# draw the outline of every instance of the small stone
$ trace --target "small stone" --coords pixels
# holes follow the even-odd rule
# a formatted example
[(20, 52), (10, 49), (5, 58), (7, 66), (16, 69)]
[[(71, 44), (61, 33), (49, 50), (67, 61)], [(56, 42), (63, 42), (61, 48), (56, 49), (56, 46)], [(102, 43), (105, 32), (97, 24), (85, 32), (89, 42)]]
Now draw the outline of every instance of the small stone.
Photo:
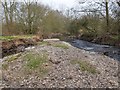
[(73, 77), (71, 75), (66, 78), (67, 79), (73, 79)]
[(45, 66), (49, 66), (48, 63), (45, 63)]
[(25, 85), (23, 83), (19, 85), (22, 87)]
[(67, 78), (62, 78), (62, 80), (65, 80)]
[(62, 61), (59, 60), (56, 60), (50, 59), (50, 61), (54, 64), (58, 64)]
[(112, 86), (113, 85), (117, 86), (118, 84), (118, 83), (112, 80), (109, 80), (109, 82)]

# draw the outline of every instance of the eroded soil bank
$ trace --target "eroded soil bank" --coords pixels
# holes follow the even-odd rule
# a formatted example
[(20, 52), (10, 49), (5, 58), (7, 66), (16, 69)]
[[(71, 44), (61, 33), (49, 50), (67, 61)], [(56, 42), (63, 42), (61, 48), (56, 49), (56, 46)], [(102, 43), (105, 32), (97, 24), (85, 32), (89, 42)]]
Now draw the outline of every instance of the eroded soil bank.
[(71, 88), (77, 87), (84, 88), (93, 88), (91, 87), (102, 88), (111, 87), (116, 88), (119, 86), (118, 83), (118, 61), (106, 56), (102, 54), (99, 54), (95, 52), (91, 52), (76, 48), (69, 44), (65, 42), (57, 40), (51, 41), (46, 41), (41, 42), (36, 46), (34, 48), (28, 49), (25, 52), (10, 56), (6, 58), (2, 58), (4, 59), (2, 63), (2, 87), (16, 87), (16, 88), (20, 87), (24, 87), (51, 88), (55, 87), (60, 88), (66, 88), (64, 87)]
[(1, 54), (0, 58), (2, 58), (6, 56), (14, 54), (25, 51), (25, 47), (26, 49), (27, 47), (36, 45), (38, 41), (42, 41), (42, 38), (39, 36), (32, 36), (28, 38), (18, 36), (20, 37), (18, 39), (17, 35), (15, 39), (15, 37), (13, 38), (12, 36), (10, 37), (14, 39), (3, 40), (5, 39), (1, 40), (0, 39), (0, 44), (1, 44), (0, 48), (2, 52), (0, 52), (0, 56)]

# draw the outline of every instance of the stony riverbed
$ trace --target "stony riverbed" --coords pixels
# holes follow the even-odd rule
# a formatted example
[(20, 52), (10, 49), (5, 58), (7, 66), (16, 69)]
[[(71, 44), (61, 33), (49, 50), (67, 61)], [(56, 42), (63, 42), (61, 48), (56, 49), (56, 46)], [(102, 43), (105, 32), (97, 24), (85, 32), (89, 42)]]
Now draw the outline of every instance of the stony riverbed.
[[(2, 87), (16, 87), (14, 88), (23, 87), (27, 87), (47, 88), (51, 88), (55, 87), (60, 88), (66, 88), (64, 87), (71, 88), (79, 88), (77, 87), (84, 88), (110, 88), (116, 88), (119, 86), (118, 81), (118, 61), (106, 56), (102, 54), (99, 54), (95, 52), (86, 51), (81, 49), (79, 49), (65, 42), (61, 41), (46, 41), (42, 44), (40, 44), (34, 47), (35, 48), (28, 49), (24, 52), (17, 55), (17, 58), (13, 58), (15, 59), (8, 62), (6, 57), (2, 62), (3, 67), (2, 70)], [(38, 69), (39, 67), (41, 68), (39, 71), (37, 68), (33, 69), (30, 69), (30, 72), (28, 72), (29, 70), (24, 68), (27, 62), (24, 58), (24, 56), (32, 51), (33, 56), (34, 55), (41, 55), (45, 54), (47, 56), (46, 61), (42, 67), (38, 65)], [(41, 74), (38, 73), (43, 68), (47, 68), (47, 71), (41, 75)]]

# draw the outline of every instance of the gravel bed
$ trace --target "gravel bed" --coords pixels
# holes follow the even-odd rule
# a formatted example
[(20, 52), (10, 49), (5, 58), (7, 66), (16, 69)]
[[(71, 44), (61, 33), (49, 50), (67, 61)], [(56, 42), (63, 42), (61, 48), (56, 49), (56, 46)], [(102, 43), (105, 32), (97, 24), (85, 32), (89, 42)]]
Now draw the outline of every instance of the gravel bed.
[[(52, 45), (37, 45), (39, 46), (35, 46), (35, 48), (30, 49), (22, 53), (22, 55), (14, 61), (10, 62), (9, 66), (7, 70), (2, 69), (2, 87), (10, 87), (15, 88), (22, 87), (31, 88), (29, 87), (40, 88), (51, 88), (55, 87), (60, 88), (66, 88), (64, 87), (71, 88), (79, 88), (77, 87), (84, 88), (116, 88), (119, 86), (118, 83), (118, 61), (98, 53), (92, 52), (87, 51), (79, 49), (70, 45), (68, 45), (69, 47), (68, 49), (64, 49), (59, 47), (56, 47)], [(48, 57), (48, 61), (50, 62), (50, 69), (48, 73), (41, 77), (35, 73), (24, 75), (23, 70), (23, 68), (26, 62), (21, 58), (27, 53), (30, 53), (28, 52), (43, 53), (45, 52)], [(72, 59), (73, 60), (79, 60), (86, 61), (95, 67), (98, 72), (94, 74), (86, 71), (82, 71), (79, 66), (78, 64), (71, 64)], [(54, 41), (49, 43), (55, 44), (58, 43), (56, 44), (64, 43), (60, 41)], [(8, 62), (4, 60), (2, 63), (4, 64)]]

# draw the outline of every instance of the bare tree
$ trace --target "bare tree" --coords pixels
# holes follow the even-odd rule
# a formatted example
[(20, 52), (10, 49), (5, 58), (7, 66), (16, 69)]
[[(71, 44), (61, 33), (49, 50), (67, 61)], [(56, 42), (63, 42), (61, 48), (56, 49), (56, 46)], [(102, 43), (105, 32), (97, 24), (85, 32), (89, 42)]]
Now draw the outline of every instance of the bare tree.
[(14, 19), (14, 13), (16, 8), (17, 2), (16, 4), (15, 0), (8, 1), (4, 0), (2, 3), (2, 5), (5, 17), (5, 20), (8, 32), (10, 32), (10, 31), (12, 27), (12, 26), (9, 25), (13, 25)]
[(109, 29), (109, 13), (108, 4), (108, 0), (106, 0), (105, 4), (106, 8), (106, 18), (107, 28), (107, 32)]
[[(114, 1), (110, 0), (104, 0), (103, 2), (97, 1), (87, 1), (87, 0), (83, 2), (79, 1), (79, 5), (81, 6), (80, 10), (73, 10), (79, 13), (81, 12), (88, 13), (96, 13), (100, 15), (102, 16), (100, 17), (106, 18), (106, 28), (107, 26), (106, 30), (107, 28), (107, 32), (109, 32), (109, 28), (110, 24), (109, 19), (110, 13), (108, 12), (111, 12), (111, 8), (110, 4), (111, 6)], [(88, 7), (89, 5), (89, 9)]]

